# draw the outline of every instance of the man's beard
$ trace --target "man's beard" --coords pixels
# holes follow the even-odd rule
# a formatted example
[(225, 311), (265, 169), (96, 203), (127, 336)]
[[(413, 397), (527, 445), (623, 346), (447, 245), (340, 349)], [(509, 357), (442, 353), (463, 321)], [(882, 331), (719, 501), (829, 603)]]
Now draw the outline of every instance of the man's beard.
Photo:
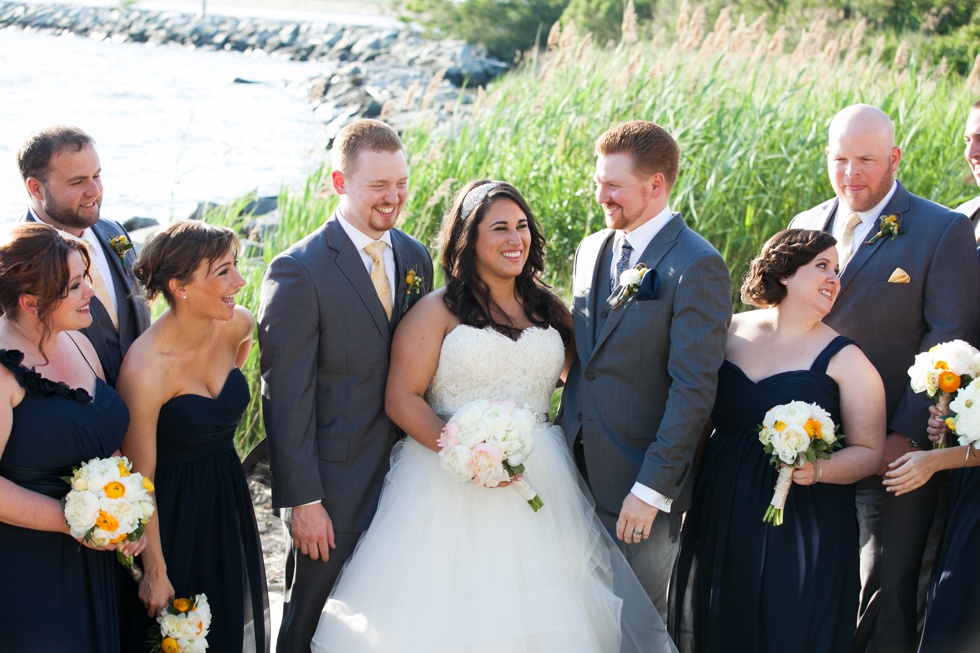
[(94, 217), (85, 217), (81, 215), (77, 209), (73, 209), (59, 204), (52, 199), (46, 199), (43, 205), (44, 211), (51, 221), (68, 228), (82, 230), (92, 226), (98, 221), (99, 217), (100, 200), (96, 200), (95, 213)]

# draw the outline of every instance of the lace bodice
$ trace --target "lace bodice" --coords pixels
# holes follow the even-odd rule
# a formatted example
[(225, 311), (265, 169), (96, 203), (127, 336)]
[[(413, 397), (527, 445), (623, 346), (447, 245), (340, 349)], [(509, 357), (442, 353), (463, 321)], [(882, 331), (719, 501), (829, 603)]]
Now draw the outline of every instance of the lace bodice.
[(426, 399), (436, 414), (446, 417), (450, 416), (466, 403), (479, 399), (512, 399), (517, 405), (545, 415), (550, 412), (550, 399), (564, 363), (564, 347), (560, 334), (553, 328), (530, 327), (515, 341), (491, 328), (480, 329), (461, 324), (447, 335), (442, 345), (438, 367), (426, 393)]

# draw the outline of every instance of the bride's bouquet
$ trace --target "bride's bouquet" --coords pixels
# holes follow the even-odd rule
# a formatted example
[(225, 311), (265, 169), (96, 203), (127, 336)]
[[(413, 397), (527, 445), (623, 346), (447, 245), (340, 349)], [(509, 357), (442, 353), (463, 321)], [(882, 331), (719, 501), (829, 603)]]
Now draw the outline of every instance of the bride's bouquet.
[(211, 621), (211, 614), (206, 595), (202, 593), (188, 598), (176, 598), (157, 616), (157, 625), (150, 627), (148, 643), (151, 648), (151, 653), (201, 653), (208, 648), (207, 638)]
[(523, 476), (525, 469), (523, 464), (534, 448), (533, 432), (537, 421), (534, 414), (526, 408), (518, 408), (514, 402), (498, 400), (475, 400), (464, 405), (449, 419), (438, 440), (441, 466), (462, 482), (470, 482), (492, 488), (508, 480), (536, 512), (544, 503)]
[[(101, 459), (95, 458), (74, 469), (72, 477), (64, 479), (71, 485), (71, 489), (62, 502), (66, 522), (73, 537), (99, 546), (140, 539), (154, 508), (151, 493), (154, 489), (152, 482), (137, 472), (132, 472), (132, 463), (125, 456), (115, 456)], [(133, 556), (123, 556), (121, 551), (117, 551), (118, 559), (137, 582), (142, 576), (142, 571), (134, 563)]]
[[(954, 396), (960, 388), (964, 387), (980, 374), (980, 351), (960, 339), (934, 345), (928, 351), (916, 355), (913, 365), (908, 370), (913, 391), (917, 393), (925, 392), (932, 398), (943, 415), (947, 415)], [(945, 440), (934, 444), (933, 449), (945, 448)]]
[(771, 455), (771, 462), (779, 471), (777, 483), (774, 489), (774, 495), (762, 520), (777, 526), (783, 523), (783, 511), (792, 482), (792, 473), (795, 465), (808, 461), (812, 463), (818, 458), (828, 460), (833, 449), (841, 446), (840, 439), (845, 436), (836, 434), (836, 428), (828, 412), (818, 405), (799, 401), (776, 406), (768, 411), (759, 430), (759, 438), (766, 453)]
[(974, 381), (959, 391), (951, 402), (949, 408), (954, 414), (946, 418), (946, 424), (957, 437), (961, 446), (980, 443), (980, 382)]

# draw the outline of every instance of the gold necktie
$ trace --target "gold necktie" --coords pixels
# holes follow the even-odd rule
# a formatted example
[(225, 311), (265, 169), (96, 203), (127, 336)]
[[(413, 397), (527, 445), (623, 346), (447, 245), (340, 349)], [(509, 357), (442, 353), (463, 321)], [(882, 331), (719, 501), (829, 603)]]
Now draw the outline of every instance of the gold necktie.
[(112, 297), (107, 285), (94, 260), (90, 264), (88, 272), (92, 287), (96, 295), (102, 304), (112, 321), (114, 327), (118, 330), (118, 317)]
[(855, 229), (862, 222), (858, 213), (852, 212), (847, 217), (837, 247), (839, 255), (839, 269), (843, 269), (851, 257), (852, 253)]
[(384, 262), (384, 251), (387, 244), (382, 241), (376, 241), (363, 249), (373, 259), (373, 264), (370, 271), (370, 277), (379, 298), (389, 320), (392, 316), (393, 304), (391, 288)]

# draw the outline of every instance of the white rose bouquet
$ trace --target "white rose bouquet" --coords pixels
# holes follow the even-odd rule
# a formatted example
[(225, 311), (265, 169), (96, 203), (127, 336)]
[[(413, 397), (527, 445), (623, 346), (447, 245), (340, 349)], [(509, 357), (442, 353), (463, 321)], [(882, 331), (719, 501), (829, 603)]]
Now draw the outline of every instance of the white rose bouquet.
[(151, 647), (151, 653), (201, 653), (208, 648), (207, 638), (211, 621), (211, 614), (206, 595), (202, 593), (190, 598), (176, 598), (157, 616), (157, 625), (150, 627), (148, 643)]
[[(911, 388), (917, 393), (925, 392), (934, 399), (941, 413), (945, 416), (950, 410), (950, 403), (959, 389), (968, 385), (970, 381), (980, 375), (980, 351), (960, 339), (941, 343), (916, 356), (913, 364), (908, 371), (911, 381)], [(945, 447), (945, 441), (934, 443), (936, 449)]]
[[(89, 460), (73, 470), (73, 476), (65, 479), (72, 487), (62, 502), (65, 514), (65, 520), (73, 537), (99, 546), (140, 539), (154, 508), (151, 492), (155, 489), (152, 482), (138, 473), (132, 472), (132, 463), (125, 456), (115, 456), (107, 458)], [(117, 552), (118, 559), (137, 581), (142, 577), (142, 571), (134, 563), (132, 556), (123, 556), (121, 552)]]
[(845, 436), (836, 434), (836, 428), (828, 412), (818, 405), (799, 401), (776, 406), (768, 411), (759, 430), (759, 438), (766, 453), (771, 455), (771, 462), (780, 470), (773, 497), (762, 520), (777, 526), (783, 523), (783, 511), (791, 484), (793, 467), (808, 461), (812, 463), (818, 458), (829, 459), (833, 449), (841, 446), (840, 439)]
[(525, 408), (518, 408), (514, 402), (497, 400), (476, 400), (466, 404), (452, 416), (444, 428), (438, 441), (441, 466), (462, 482), (471, 482), (491, 488), (509, 480), (535, 512), (543, 506), (543, 502), (523, 476), (525, 469), (524, 462), (534, 449), (533, 431), (537, 420), (532, 412)]

